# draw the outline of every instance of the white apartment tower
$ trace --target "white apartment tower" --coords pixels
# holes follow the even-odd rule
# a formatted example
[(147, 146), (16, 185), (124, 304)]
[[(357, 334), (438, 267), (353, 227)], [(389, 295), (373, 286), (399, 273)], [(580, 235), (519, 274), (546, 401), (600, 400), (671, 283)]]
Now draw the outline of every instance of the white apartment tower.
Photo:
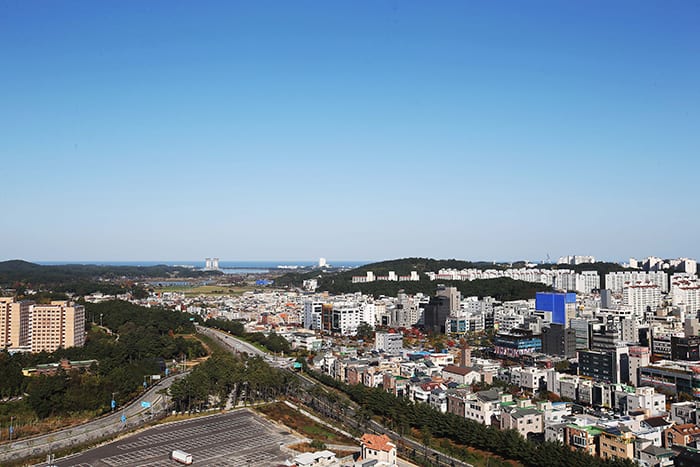
[(661, 303), (661, 291), (658, 285), (650, 283), (639, 283), (634, 285), (629, 285), (623, 289), (623, 304), (631, 307), (635, 316), (638, 318), (644, 317), (648, 307), (654, 313)]

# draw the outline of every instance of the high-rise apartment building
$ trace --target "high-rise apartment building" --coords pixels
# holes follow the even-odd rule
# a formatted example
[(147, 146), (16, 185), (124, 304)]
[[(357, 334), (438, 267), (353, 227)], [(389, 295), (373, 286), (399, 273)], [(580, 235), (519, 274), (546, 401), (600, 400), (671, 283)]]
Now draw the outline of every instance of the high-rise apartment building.
[(18, 302), (10, 297), (0, 297), (0, 346), (3, 348), (17, 348), (29, 346), (30, 332), (30, 313), (33, 302), (29, 301), (22, 301)]
[(83, 305), (75, 305), (66, 301), (53, 301), (49, 304), (36, 304), (30, 301), (16, 301), (12, 298), (1, 297), (0, 302), (0, 344), (4, 348), (16, 348), (29, 347), (32, 352), (38, 352), (43, 351), (52, 352), (58, 349), (84, 345), (85, 339), (85, 313)]
[(65, 301), (52, 301), (49, 305), (38, 304), (32, 305), (30, 320), (31, 332), (31, 348), (32, 352), (46, 351), (51, 352), (61, 347), (65, 348), (84, 345), (85, 339), (85, 313), (83, 305), (75, 305)]
[(645, 283), (626, 286), (623, 291), (623, 304), (631, 307), (635, 316), (639, 318), (643, 317), (648, 310), (653, 313), (661, 304), (662, 297), (660, 288), (657, 284)]

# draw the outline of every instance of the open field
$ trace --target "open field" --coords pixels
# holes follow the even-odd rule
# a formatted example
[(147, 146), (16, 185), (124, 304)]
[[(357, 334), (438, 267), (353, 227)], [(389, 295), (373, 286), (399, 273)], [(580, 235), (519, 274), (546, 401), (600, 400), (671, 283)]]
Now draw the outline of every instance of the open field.
[(280, 423), (313, 440), (317, 440), (326, 444), (333, 444), (356, 445), (355, 441), (345, 436), (335, 432), (324, 426), (306, 417), (283, 403), (274, 403), (255, 408), (256, 410), (264, 414), (271, 419)]

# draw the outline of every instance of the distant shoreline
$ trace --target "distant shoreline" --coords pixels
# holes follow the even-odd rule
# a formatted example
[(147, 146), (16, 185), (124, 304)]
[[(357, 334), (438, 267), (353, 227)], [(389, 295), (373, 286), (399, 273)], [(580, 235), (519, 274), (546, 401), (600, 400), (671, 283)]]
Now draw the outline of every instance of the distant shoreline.
[[(133, 266), (144, 267), (161, 265), (172, 266), (179, 266), (197, 268), (203, 268), (205, 265), (205, 260), (199, 261), (32, 261), (36, 264), (47, 266), (72, 265), (123, 266)], [(222, 269), (276, 269), (281, 266), (290, 271), (295, 271), (294, 266), (301, 268), (306, 268), (318, 266), (318, 262), (312, 261), (234, 261), (219, 260), (219, 267)], [(349, 261), (344, 261), (330, 262), (330, 267), (357, 267), (371, 263), (371, 261)]]

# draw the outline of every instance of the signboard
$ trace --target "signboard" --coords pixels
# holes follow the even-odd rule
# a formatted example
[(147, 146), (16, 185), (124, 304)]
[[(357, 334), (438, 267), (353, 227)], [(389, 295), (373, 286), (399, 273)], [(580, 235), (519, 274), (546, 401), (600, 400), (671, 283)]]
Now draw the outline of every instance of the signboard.
[(161, 378), (162, 377), (158, 374), (151, 376), (151, 380), (160, 380)]
[(116, 405), (116, 401), (114, 400), (112, 400), (111, 403), (111, 408), (114, 409), (115, 409)]
[(151, 407), (151, 403), (147, 401), (142, 401), (141, 404), (142, 407), (145, 408), (149, 408)]

